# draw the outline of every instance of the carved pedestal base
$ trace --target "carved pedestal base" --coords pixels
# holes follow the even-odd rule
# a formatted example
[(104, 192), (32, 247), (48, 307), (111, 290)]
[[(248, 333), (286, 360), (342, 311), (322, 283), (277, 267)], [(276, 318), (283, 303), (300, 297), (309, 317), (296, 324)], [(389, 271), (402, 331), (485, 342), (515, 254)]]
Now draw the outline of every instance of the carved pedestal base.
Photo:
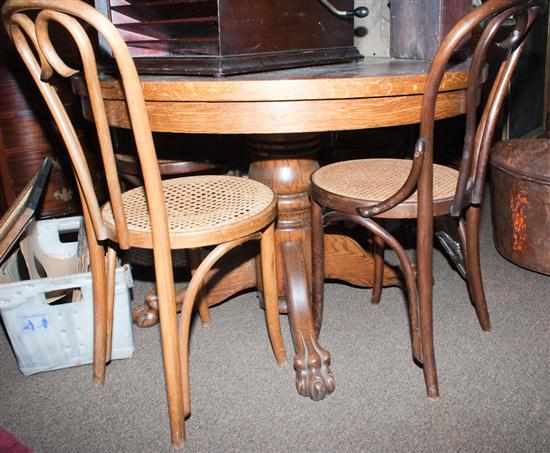
[[(252, 160), (249, 176), (270, 186), (278, 197), (278, 219), (276, 228), (278, 289), (280, 298), (286, 303), (295, 351), (294, 365), (298, 393), (314, 400), (320, 400), (335, 390), (335, 380), (330, 370), (330, 353), (319, 345), (315, 327), (310, 287), (311, 277), (311, 225), (309, 191), (311, 174), (318, 168), (317, 153), (320, 147), (320, 134), (288, 134), (251, 136), (248, 140)], [(215, 305), (243, 290), (257, 287), (255, 260), (258, 251), (246, 246), (235, 250), (223, 258), (209, 275), (201, 295), (209, 306)], [(338, 234), (326, 234), (325, 239), (325, 273), (327, 278), (342, 280), (360, 286), (373, 286), (373, 257), (350, 237)], [(134, 319), (138, 325), (149, 326), (156, 320), (156, 299), (148, 295), (146, 303), (134, 310)], [(390, 267), (384, 268), (384, 282), (386, 286), (398, 284), (400, 279)], [(182, 300), (183, 293), (179, 293), (178, 301)]]

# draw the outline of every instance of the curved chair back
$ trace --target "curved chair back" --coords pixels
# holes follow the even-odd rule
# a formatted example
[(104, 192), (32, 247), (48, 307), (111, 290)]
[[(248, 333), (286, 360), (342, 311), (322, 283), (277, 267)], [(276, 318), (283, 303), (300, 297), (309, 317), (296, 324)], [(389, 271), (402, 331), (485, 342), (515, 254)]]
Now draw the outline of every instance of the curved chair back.
[[(81, 72), (87, 88), (90, 107), (97, 132), (98, 141), (117, 232), (117, 242), (122, 249), (128, 249), (128, 230), (122, 202), (121, 191), (107, 116), (102, 96), (94, 51), (86, 29), (94, 28), (111, 48), (125, 94), (129, 115), (142, 172), (153, 233), (153, 242), (156, 254), (159, 249), (165, 249), (163, 255), (169, 258), (168, 225), (160, 174), (151, 131), (141, 87), (136, 69), (127, 47), (116, 29), (108, 19), (90, 5), (78, 0), (7, 0), (2, 9), (2, 17), (4, 25), (45, 100), (52, 114), (69, 153), (82, 203), (84, 214), (92, 227), (96, 238), (101, 241), (107, 238), (107, 231), (101, 216), (100, 208), (82, 146), (73, 124), (54, 87), (49, 81), (56, 73), (63, 77), (70, 77)], [(68, 32), (78, 48), (82, 67), (77, 69), (68, 66), (55, 49), (49, 31), (50, 22), (58, 24)]]
[[(468, 86), (466, 94), (466, 127), (463, 151), (456, 193), (451, 210), (452, 215), (459, 216), (465, 208), (472, 204), (476, 205), (481, 203), (489, 151), (493, 140), (498, 118), (508, 91), (509, 83), (525, 45), (525, 39), (541, 9), (533, 0), (490, 0), (464, 17), (448, 34), (442, 43), (432, 62), (426, 84), (422, 110), (419, 144), (415, 156), (415, 164), (419, 171), (418, 178), (419, 201), (423, 198), (431, 204), (432, 194), (433, 137), (436, 101), (439, 85), (453, 55), (475, 30), (479, 26), (483, 24), (482, 32), (473, 50), (470, 63)], [(499, 69), (484, 106), (480, 109), (481, 89), (486, 73), (488, 50), (494, 43), (506, 53), (500, 64)], [(514, 23), (513, 28), (503, 40), (500, 32), (505, 24)]]

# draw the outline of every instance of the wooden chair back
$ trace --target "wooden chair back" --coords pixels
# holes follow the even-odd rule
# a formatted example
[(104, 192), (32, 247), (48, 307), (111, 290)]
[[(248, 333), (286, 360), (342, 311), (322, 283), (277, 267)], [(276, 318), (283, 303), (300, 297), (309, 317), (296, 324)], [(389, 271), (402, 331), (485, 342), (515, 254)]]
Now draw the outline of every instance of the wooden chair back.
[[(122, 249), (128, 249), (128, 230), (123, 206), (121, 189), (107, 116), (102, 96), (94, 50), (87, 32), (87, 28), (95, 29), (111, 48), (125, 95), (143, 178), (153, 233), (154, 247), (169, 248), (167, 217), (159, 169), (143, 95), (136, 68), (125, 43), (117, 30), (108, 19), (91, 6), (79, 0), (7, 0), (2, 9), (2, 17), (5, 27), (46, 102), (52, 114), (69, 153), (81, 198), (84, 213), (89, 219), (98, 240), (107, 239), (107, 231), (101, 215), (100, 206), (81, 144), (71, 119), (58, 96), (55, 87), (49, 82), (55, 73), (63, 77), (70, 77), (80, 72), (85, 80), (94, 121), (111, 205), (117, 230), (117, 242)], [(79, 70), (68, 66), (54, 47), (49, 30), (51, 21), (65, 29), (74, 41), (79, 52), (82, 66)], [(164, 256), (171, 256), (168, 249)]]
[[(468, 84), (466, 95), (466, 123), (464, 143), (457, 188), (450, 215), (458, 216), (471, 204), (478, 205), (482, 202), (484, 184), (489, 153), (500, 113), (508, 91), (509, 84), (525, 45), (525, 39), (542, 9), (533, 0), (490, 0), (474, 10), (457, 23), (443, 41), (432, 62), (426, 84), (421, 118), (419, 156), (415, 156), (422, 164), (421, 172), (425, 178), (431, 177), (433, 157), (433, 136), (436, 99), (440, 83), (451, 58), (455, 53), (480, 25), (484, 26), (471, 55)], [(482, 86), (486, 77), (488, 56), (490, 47), (495, 44), (504, 51), (504, 57), (499, 65), (497, 74), (484, 105), (480, 106)], [(502, 33), (504, 23), (514, 25), (503, 40)]]
[[(446, 36), (434, 57), (425, 84), (421, 115), (420, 136), (415, 147), (412, 168), (406, 180), (399, 190), (385, 200), (375, 205), (357, 208), (362, 217), (371, 217), (387, 211), (401, 203), (418, 190), (418, 218), (430, 223), (433, 216), (433, 155), (435, 112), (439, 86), (452, 58), (469, 39), (482, 23), (486, 24), (471, 54), (467, 92), (465, 97), (466, 125), (465, 139), (456, 192), (451, 209), (451, 215), (459, 217), (467, 206), (481, 204), (489, 152), (500, 112), (507, 93), (507, 88), (525, 45), (525, 39), (542, 9), (534, 0), (489, 0), (459, 21)], [(484, 107), (480, 109), (481, 90), (486, 73), (488, 50), (497, 40), (499, 31), (508, 19), (515, 20), (515, 25), (505, 38), (496, 44), (506, 52)], [(431, 237), (433, 227), (423, 232), (423, 237)]]

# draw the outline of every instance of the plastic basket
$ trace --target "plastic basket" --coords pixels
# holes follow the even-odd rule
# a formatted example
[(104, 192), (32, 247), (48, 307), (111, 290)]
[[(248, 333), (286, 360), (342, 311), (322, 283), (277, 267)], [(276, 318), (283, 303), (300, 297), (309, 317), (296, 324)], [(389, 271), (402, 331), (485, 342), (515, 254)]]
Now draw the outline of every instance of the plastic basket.
[[(93, 301), (91, 272), (65, 276), (30, 280), (0, 285), (0, 313), (17, 359), (20, 369), (24, 375), (92, 363), (93, 355)], [(126, 265), (116, 269), (116, 277), (112, 351), (112, 360), (132, 357), (134, 347), (130, 308), (130, 289), (133, 285), (130, 268)], [(64, 290), (68, 291), (76, 288), (80, 289), (80, 300), (61, 303), (47, 304), (47, 294)], [(0, 272), (14, 269), (16, 257), (16, 253), (1, 267)], [(69, 246), (60, 243), (59, 251)], [(64, 221), (66, 225), (74, 225), (74, 223)], [(56, 219), (43, 222), (56, 222)], [(53, 235), (49, 240), (55, 240)]]

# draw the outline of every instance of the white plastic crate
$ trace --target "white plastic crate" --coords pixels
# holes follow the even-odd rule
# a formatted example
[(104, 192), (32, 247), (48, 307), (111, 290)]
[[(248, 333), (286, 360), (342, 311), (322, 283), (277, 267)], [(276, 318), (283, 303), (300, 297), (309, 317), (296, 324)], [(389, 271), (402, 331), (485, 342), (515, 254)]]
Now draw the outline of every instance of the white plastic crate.
[[(93, 357), (93, 302), (91, 273), (90, 272), (65, 276), (22, 281), (0, 285), (0, 313), (23, 375), (92, 363)], [(112, 360), (132, 357), (134, 348), (130, 310), (130, 289), (133, 285), (130, 269), (127, 265), (116, 269), (116, 281), (112, 352)], [(46, 297), (49, 292), (79, 288), (81, 292), (81, 300), (59, 304), (47, 304)], [(48, 249), (62, 251), (64, 257), (70, 256), (64, 253), (71, 246), (76, 254), (76, 243), (61, 243), (59, 234), (48, 236)], [(64, 225), (70, 230), (74, 230), (76, 219), (68, 219), (42, 221), (37, 223), (47, 222), (46, 231), (56, 230), (61, 234)], [(13, 274), (17, 267), (16, 263), (17, 257), (14, 253), (1, 268), (0, 272)]]

